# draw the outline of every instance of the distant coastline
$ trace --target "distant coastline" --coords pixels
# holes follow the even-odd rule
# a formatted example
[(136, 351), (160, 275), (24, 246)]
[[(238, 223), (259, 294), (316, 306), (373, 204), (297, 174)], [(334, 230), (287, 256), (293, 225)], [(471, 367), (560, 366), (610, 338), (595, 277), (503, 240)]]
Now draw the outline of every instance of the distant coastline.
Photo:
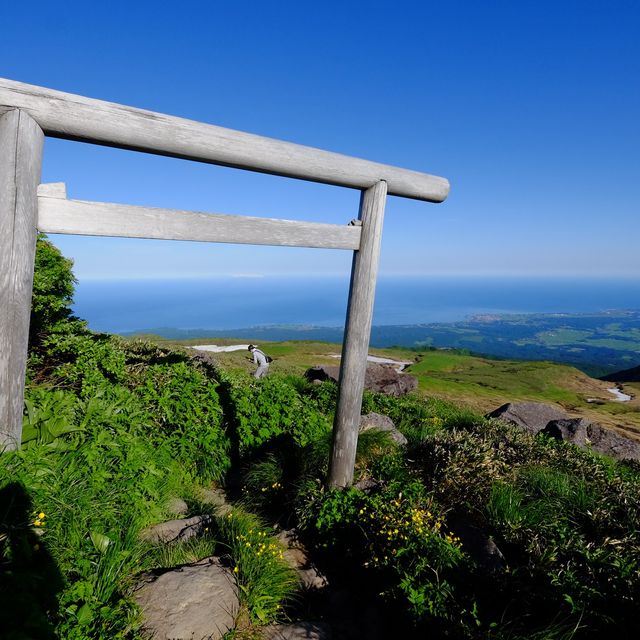
[[(313, 277), (215, 278), (162, 280), (79, 281), (73, 310), (95, 330), (121, 333), (163, 327), (224, 330), (245, 327), (293, 324), (326, 327), (342, 327), (345, 317), (349, 283), (346, 277)], [(640, 307), (640, 279), (598, 278), (521, 278), (381, 277), (378, 282), (373, 325), (412, 325), (466, 321), (480, 315), (489, 317), (507, 314), (594, 313), (609, 309), (631, 309)]]
[[(571, 363), (594, 376), (640, 365), (640, 329), (636, 320), (640, 303), (640, 279), (608, 278), (525, 278), (381, 277), (377, 286), (371, 345), (379, 347), (398, 345), (411, 348), (448, 347), (496, 357), (529, 360), (548, 360)], [(251, 341), (302, 339), (341, 343), (348, 295), (348, 277), (315, 277), (213, 278), (162, 280), (92, 281), (78, 283), (74, 307), (76, 315), (87, 320), (92, 330), (123, 334), (151, 333), (174, 338), (208, 338), (228, 336)]]
[[(412, 349), (453, 348), (493, 357), (523, 360), (546, 360), (570, 364), (594, 376), (601, 376), (640, 364), (640, 310), (627, 309), (575, 314), (524, 314), (482, 315), (460, 322), (405, 325), (373, 325), (371, 336), (371, 347), (384, 347), (398, 346)], [(229, 338), (251, 341), (276, 341), (303, 340), (341, 343), (343, 336), (343, 328), (288, 324), (259, 326), (231, 329), (177, 329), (159, 327), (144, 331), (131, 332), (126, 335), (152, 334), (174, 340)]]

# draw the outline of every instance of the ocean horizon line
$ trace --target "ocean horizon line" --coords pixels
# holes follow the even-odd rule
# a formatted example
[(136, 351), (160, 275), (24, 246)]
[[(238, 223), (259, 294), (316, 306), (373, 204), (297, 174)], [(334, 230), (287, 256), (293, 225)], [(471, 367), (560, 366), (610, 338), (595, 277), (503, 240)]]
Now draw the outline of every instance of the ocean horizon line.
[[(72, 310), (77, 316), (87, 320), (91, 328), (100, 331), (122, 332), (141, 331), (151, 327), (204, 328), (232, 329), (243, 327), (291, 324), (335, 327), (344, 324), (348, 299), (349, 277), (331, 278), (318, 276), (313, 279), (293, 275), (279, 278), (224, 278), (165, 280), (79, 281)], [(592, 312), (619, 309), (634, 309), (640, 307), (640, 280), (600, 279), (444, 278), (417, 278), (382, 277), (378, 279), (372, 323), (377, 326), (411, 325), (461, 321), (473, 315)]]
[[(202, 281), (253, 280), (336, 280), (349, 279), (350, 273), (279, 273), (275, 274), (249, 273), (214, 274), (177, 274), (118, 276), (75, 276), (79, 283), (117, 282)], [(422, 274), (378, 274), (378, 281), (395, 280), (437, 280), (442, 279), (463, 281), (468, 280), (493, 280), (500, 281), (515, 280), (560, 282), (565, 281), (621, 281), (640, 282), (640, 274), (527, 274), (475, 273), (471, 274), (457, 273)]]

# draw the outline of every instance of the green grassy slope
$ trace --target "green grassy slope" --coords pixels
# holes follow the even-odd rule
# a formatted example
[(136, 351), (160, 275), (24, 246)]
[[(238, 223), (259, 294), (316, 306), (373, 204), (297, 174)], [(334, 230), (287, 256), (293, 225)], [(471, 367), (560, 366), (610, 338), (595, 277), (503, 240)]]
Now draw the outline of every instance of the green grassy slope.
[[(607, 389), (612, 388), (613, 384), (589, 377), (574, 367), (548, 362), (504, 360), (492, 359), (469, 355), (451, 350), (415, 351), (398, 348), (370, 349), (370, 354), (413, 363), (405, 370), (419, 379), (419, 394), (444, 399), (480, 412), (488, 412), (507, 402), (524, 400), (553, 403), (574, 414), (625, 432), (633, 437), (640, 437), (640, 385), (624, 385), (623, 390), (634, 398), (631, 402), (617, 402)], [(275, 360), (273, 371), (300, 374), (309, 367), (321, 364), (338, 364), (339, 345), (320, 342), (290, 341), (260, 344)], [(215, 360), (223, 366), (251, 370), (246, 351), (214, 354)], [(201, 344), (234, 344), (232, 339), (199, 339), (175, 342), (158, 339), (161, 343), (185, 346)]]

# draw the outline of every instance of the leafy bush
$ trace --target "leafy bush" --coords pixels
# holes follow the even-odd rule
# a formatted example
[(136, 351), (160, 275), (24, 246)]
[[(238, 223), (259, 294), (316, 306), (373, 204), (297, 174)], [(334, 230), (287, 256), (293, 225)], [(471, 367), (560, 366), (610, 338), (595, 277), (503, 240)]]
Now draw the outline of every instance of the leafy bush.
[(124, 383), (127, 377), (126, 358), (120, 339), (104, 334), (95, 334), (83, 328), (72, 331), (51, 333), (41, 343), (41, 354), (46, 364), (46, 379), (74, 390), (82, 397), (92, 397), (101, 386)]
[(456, 571), (463, 573), (464, 558), (458, 537), (446, 529), (444, 517), (438, 506), (425, 492), (421, 484), (415, 482), (404, 485), (404, 491), (398, 491), (398, 486), (388, 485), (368, 494), (354, 489), (327, 492), (319, 488), (309, 493), (301, 515), (301, 525), (307, 541), (315, 547), (329, 573), (344, 572), (352, 576), (360, 574), (360, 579), (367, 587), (387, 599), (402, 600), (416, 621), (427, 619), (448, 623), (455, 608), (453, 582), (460, 579), (454, 575)]
[(72, 317), (70, 306), (72, 302), (76, 280), (72, 272), (72, 261), (64, 258), (58, 249), (46, 239), (45, 235), (39, 234), (37, 240), (32, 298), (30, 326), (30, 342), (32, 346), (37, 345), (44, 335), (57, 330)]
[[(162, 501), (168, 486), (185, 481), (179, 469), (167, 455), (156, 451), (148, 444), (122, 431), (111, 433), (89, 422), (82, 436), (82, 445), (76, 448), (68, 441), (64, 447), (34, 443), (18, 452), (3, 455), (0, 459), (0, 485), (7, 499), (0, 507), (0, 539), (4, 535), (13, 547), (29, 531), (38, 534), (31, 546), (36, 557), (48, 560), (60, 575), (59, 596), (40, 611), (64, 638), (113, 638), (135, 620), (135, 611), (124, 596), (124, 589), (130, 576), (137, 570), (138, 560), (135, 539), (140, 526), (160, 514), (158, 503)], [(30, 507), (23, 510), (18, 519), (8, 520), (5, 509), (17, 490), (29, 496)], [(14, 557), (6, 569), (17, 574), (24, 572), (24, 561)], [(28, 581), (47, 591), (49, 586), (41, 583), (41, 574), (35, 573)]]
[(228, 396), (228, 407), (233, 413), (233, 427), (237, 435), (240, 454), (247, 454), (261, 446), (274, 437), (286, 434), (291, 436), (297, 445), (305, 446), (326, 434), (331, 429), (331, 421), (327, 416), (319, 411), (312, 399), (302, 394), (286, 377), (274, 374), (248, 386), (246, 379), (227, 374), (224, 379), (225, 391)]
[(79, 402), (75, 395), (67, 391), (37, 388), (30, 391), (25, 399), (26, 413), (23, 421), (22, 442), (23, 447), (34, 441), (39, 444), (51, 444), (63, 435), (75, 432), (81, 431), (83, 427), (76, 423), (76, 412)]
[(169, 364), (155, 364), (146, 368), (138, 386), (134, 390), (153, 418), (153, 426), (150, 435), (153, 441), (171, 447), (174, 455), (186, 465), (195, 468), (196, 473), (205, 478), (220, 480), (230, 465), (229, 452), (230, 443), (222, 428), (222, 412), (217, 391), (217, 383), (208, 379), (204, 374), (185, 362), (177, 362)]
[(640, 479), (638, 475), (629, 476), (624, 467), (570, 445), (549, 440), (542, 436), (533, 437), (500, 422), (488, 422), (464, 431), (442, 431), (425, 440), (419, 449), (412, 452), (425, 483), (439, 503), (491, 535), (505, 555), (508, 571), (491, 578), (492, 598), (484, 598), (478, 587), (478, 600), (483, 621), (499, 619), (514, 633), (532, 632), (533, 623), (552, 625), (562, 618), (568, 623), (588, 626), (595, 637), (615, 627), (617, 620), (628, 619), (639, 595), (640, 583), (640, 508)]
[[(73, 318), (69, 308), (74, 282), (69, 263), (46, 239), (38, 239), (32, 321), (32, 337), (29, 382), (25, 391), (24, 448), (0, 457), (0, 557), (4, 574), (16, 576), (11, 586), (21, 606), (32, 603), (21, 620), (5, 612), (0, 621), (13, 620), (3, 637), (119, 638), (136, 637), (137, 613), (126, 593), (140, 567), (146, 550), (136, 541), (140, 528), (163, 518), (168, 496), (192, 493), (194, 484), (222, 478), (229, 465), (229, 442), (225, 434), (216, 381), (192, 365), (186, 355), (87, 331), (85, 324)], [(46, 573), (35, 566), (50, 567), (50, 585), (41, 582)], [(2, 604), (13, 602), (3, 596)]]

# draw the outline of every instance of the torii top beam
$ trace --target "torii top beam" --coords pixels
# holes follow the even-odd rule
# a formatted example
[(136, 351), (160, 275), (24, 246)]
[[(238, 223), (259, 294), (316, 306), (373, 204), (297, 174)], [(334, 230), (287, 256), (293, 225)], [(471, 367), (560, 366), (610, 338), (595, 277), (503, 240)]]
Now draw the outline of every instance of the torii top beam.
[(185, 119), (67, 93), (0, 78), (0, 114), (16, 108), (28, 113), (48, 136), (80, 141), (174, 157), (364, 190), (383, 180), (387, 183), (388, 194), (431, 202), (442, 202), (449, 194), (449, 182), (444, 178), (270, 138)]

